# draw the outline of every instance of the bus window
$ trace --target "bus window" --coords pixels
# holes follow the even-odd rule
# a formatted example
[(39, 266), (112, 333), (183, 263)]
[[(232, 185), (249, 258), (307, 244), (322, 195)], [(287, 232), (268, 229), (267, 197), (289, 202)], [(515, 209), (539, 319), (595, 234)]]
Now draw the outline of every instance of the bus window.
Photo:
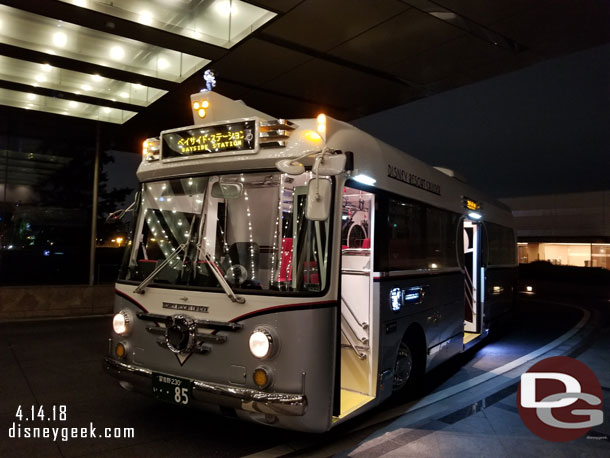
[(378, 247), (375, 252), (375, 269), (379, 271), (432, 269), (437, 269), (458, 266), (458, 260), (456, 254), (456, 239), (459, 217), (456, 213), (430, 206), (423, 203), (405, 198), (390, 198), (385, 201), (380, 201), (379, 223), (377, 227), (378, 234)]
[[(216, 264), (232, 288), (254, 290), (271, 290), (289, 292), (314, 292), (323, 290), (326, 284), (329, 243), (328, 222), (308, 221), (305, 216), (309, 172), (296, 177), (277, 173), (250, 173), (242, 174), (184, 178), (145, 183), (142, 189), (142, 198), (132, 243), (132, 251), (122, 272), (122, 279), (141, 282), (158, 266), (171, 257), (169, 264), (157, 273), (152, 283), (200, 287), (221, 287), (211, 271), (210, 262)], [(211, 189), (219, 184), (240, 184), (241, 191), (226, 196)]]

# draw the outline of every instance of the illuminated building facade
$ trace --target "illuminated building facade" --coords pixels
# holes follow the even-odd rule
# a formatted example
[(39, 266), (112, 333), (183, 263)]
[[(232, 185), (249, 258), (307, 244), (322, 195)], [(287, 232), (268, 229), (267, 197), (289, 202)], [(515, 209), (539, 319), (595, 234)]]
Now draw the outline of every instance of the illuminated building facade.
[(610, 191), (588, 192), (501, 199), (513, 210), (519, 245), (519, 263), (529, 263), (535, 261), (547, 261), (557, 265), (566, 265), (586, 267), (598, 267), (610, 269)]

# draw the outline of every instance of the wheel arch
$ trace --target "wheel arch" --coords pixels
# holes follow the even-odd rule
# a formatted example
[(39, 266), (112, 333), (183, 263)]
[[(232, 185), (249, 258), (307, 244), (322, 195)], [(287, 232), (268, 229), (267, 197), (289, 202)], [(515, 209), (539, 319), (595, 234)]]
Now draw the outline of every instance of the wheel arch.
[(420, 376), (424, 374), (426, 370), (427, 354), (427, 348), (425, 332), (419, 323), (414, 322), (409, 325), (405, 331), (401, 340), (403, 342), (409, 345), (413, 353), (414, 363), (414, 367), (416, 371), (416, 374)]

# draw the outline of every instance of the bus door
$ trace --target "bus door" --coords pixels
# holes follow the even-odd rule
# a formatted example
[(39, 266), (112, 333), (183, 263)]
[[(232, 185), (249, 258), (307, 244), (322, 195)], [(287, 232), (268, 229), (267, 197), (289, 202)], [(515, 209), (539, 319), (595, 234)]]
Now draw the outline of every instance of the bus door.
[(374, 195), (361, 190), (345, 187), (343, 196), (341, 225), (342, 239), (341, 278), (341, 366), (340, 370), (341, 386), (339, 419), (346, 416), (375, 398), (376, 392), (376, 345), (375, 320), (372, 295), (373, 287), (372, 267), (373, 251)]
[(481, 334), (483, 312), (484, 298), (482, 294), (484, 278), (484, 273), (481, 260), (482, 244), (481, 236), (482, 234), (482, 227), (480, 223), (464, 220), (463, 227), (464, 277), (464, 343), (467, 343)]

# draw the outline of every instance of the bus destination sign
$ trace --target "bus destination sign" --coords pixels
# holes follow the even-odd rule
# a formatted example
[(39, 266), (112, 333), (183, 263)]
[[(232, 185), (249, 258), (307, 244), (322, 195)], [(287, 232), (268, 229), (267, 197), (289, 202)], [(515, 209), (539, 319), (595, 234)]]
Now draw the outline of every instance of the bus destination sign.
[(473, 211), (479, 210), (481, 207), (480, 203), (474, 200), (464, 196), (463, 199), (463, 204), (466, 209)]
[(162, 158), (186, 157), (236, 151), (251, 150), (255, 149), (255, 120), (201, 127), (195, 127), (184, 130), (166, 133), (162, 135)]

